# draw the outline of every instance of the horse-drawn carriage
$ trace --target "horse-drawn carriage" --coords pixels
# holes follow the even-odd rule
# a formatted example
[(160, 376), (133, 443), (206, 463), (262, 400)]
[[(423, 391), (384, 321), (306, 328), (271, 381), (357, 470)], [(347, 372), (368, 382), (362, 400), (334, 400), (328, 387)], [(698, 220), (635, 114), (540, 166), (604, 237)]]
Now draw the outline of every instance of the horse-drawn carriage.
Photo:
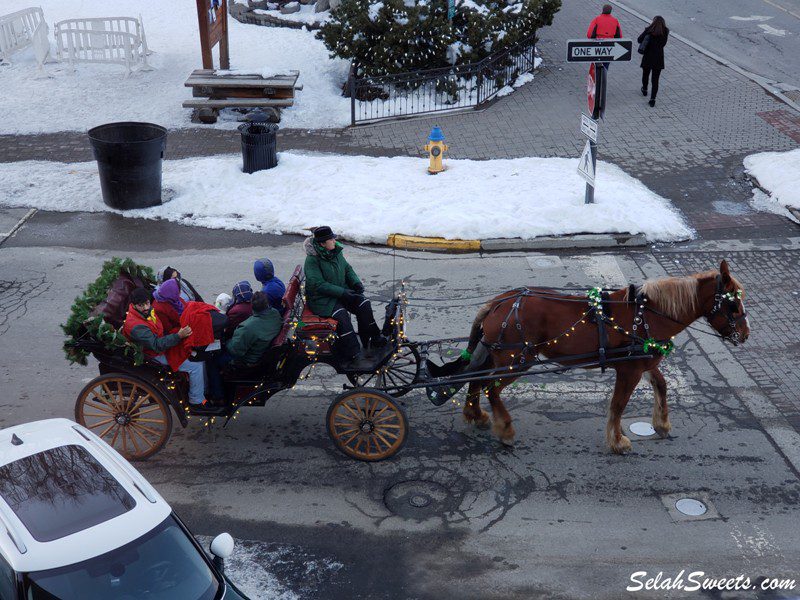
[[(571, 369), (612, 368), (618, 373), (605, 432), (610, 449), (620, 454), (630, 450), (630, 441), (622, 432), (620, 419), (631, 394), (642, 377), (651, 382), (655, 398), (652, 427), (664, 438), (670, 430), (666, 397), (667, 386), (658, 364), (673, 350), (673, 338), (699, 318), (706, 318), (715, 335), (738, 344), (746, 340), (750, 332), (743, 301), (744, 290), (723, 261), (718, 270), (677, 278), (667, 278), (609, 292), (593, 287), (584, 296), (547, 288), (522, 287), (499, 294), (479, 310), (469, 337), (412, 342), (405, 337), (404, 292), (388, 304), (383, 330), (391, 343), (367, 364), (342, 364), (333, 350), (336, 338), (335, 321), (312, 314), (304, 304), (301, 291), (302, 271), (299, 266), (291, 278), (283, 300), (286, 309), (282, 330), (258, 365), (225, 372), (225, 399), (219, 415), (227, 424), (244, 406), (263, 406), (274, 393), (292, 388), (306, 369), (315, 363), (326, 363), (348, 378), (353, 386), (335, 397), (325, 418), (328, 431), (337, 448), (352, 458), (373, 462), (394, 455), (402, 446), (409, 430), (405, 414), (395, 399), (413, 389), (424, 388), (433, 405), (442, 405), (465, 385), (470, 385), (463, 409), (466, 422), (486, 426), (490, 416), (479, 407), (482, 391), (490, 401), (495, 432), (503, 443), (510, 443), (516, 434), (499, 393), (521, 376), (563, 372)], [(75, 406), (76, 420), (94, 431), (130, 459), (144, 459), (158, 451), (168, 440), (172, 427), (172, 412), (185, 427), (193, 409), (185, 402), (187, 386), (184, 376), (150, 360), (137, 364), (124, 352), (109, 349), (108, 343), (86, 333), (66, 345), (97, 357), (101, 374), (82, 389)], [(437, 353), (447, 358), (443, 345), (456, 359), (438, 365), (428, 359)], [(208, 349), (199, 349), (197, 359), (202, 360)], [(453, 347), (469, 342), (460, 354)]]
[[(234, 363), (223, 372), (224, 399), (215, 416), (202, 415), (207, 425), (221, 419), (226, 425), (246, 406), (263, 406), (273, 394), (293, 387), (306, 369), (316, 363), (325, 363), (347, 377), (352, 385), (333, 400), (326, 416), (327, 429), (337, 448), (350, 457), (366, 461), (382, 460), (396, 453), (404, 443), (409, 429), (406, 416), (394, 397), (402, 395), (417, 378), (419, 371), (419, 355), (403, 334), (403, 303), (400, 297), (394, 298), (387, 307), (383, 331), (390, 341), (385, 348), (355, 365), (343, 364), (333, 350), (336, 338), (335, 320), (314, 315), (304, 304), (302, 293), (303, 271), (298, 265), (288, 283), (282, 304), (286, 307), (282, 329), (256, 366), (238, 366)], [(188, 377), (146, 357), (134, 362), (125, 348), (111, 347), (86, 331), (69, 344), (70, 348), (94, 355), (101, 374), (88, 383), (79, 394), (75, 406), (75, 419), (96, 433), (129, 459), (146, 459), (160, 450), (169, 440), (175, 418), (185, 428), (194, 411), (187, 401)], [(215, 351), (210, 347), (197, 348), (190, 360), (205, 360)], [(199, 295), (184, 279), (184, 287), (200, 301)], [(369, 386), (392, 387), (391, 394), (374, 388)], [(104, 318), (118, 328), (121, 323), (115, 322), (106, 314)], [(127, 299), (116, 303), (127, 308)]]

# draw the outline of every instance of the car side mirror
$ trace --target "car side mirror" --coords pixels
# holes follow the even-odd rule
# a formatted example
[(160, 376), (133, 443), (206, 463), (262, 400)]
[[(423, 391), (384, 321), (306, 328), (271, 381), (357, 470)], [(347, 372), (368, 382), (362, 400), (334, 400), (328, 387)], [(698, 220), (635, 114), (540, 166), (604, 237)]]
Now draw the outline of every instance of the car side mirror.
[(234, 547), (234, 540), (229, 533), (221, 533), (213, 539), (210, 545), (210, 550), (214, 558), (213, 561), (216, 567), (222, 572), (224, 571), (224, 560), (232, 554)]

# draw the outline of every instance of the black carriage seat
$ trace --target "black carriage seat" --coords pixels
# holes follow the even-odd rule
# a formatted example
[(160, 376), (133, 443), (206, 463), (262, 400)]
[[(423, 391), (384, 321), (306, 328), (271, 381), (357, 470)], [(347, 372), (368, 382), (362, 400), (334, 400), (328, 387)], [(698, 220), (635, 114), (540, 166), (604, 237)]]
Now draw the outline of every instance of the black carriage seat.
[(276, 377), (279, 365), (290, 348), (286, 345), (280, 346), (272, 346), (264, 353), (257, 363), (250, 365), (244, 365), (235, 361), (228, 364), (224, 369), (222, 373), (224, 381), (234, 383), (260, 383)]

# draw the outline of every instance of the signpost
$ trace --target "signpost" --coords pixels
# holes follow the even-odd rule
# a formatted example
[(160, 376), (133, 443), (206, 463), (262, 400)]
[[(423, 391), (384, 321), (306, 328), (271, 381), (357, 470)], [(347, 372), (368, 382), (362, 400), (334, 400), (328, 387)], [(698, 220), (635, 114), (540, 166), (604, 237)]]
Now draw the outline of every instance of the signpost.
[(219, 42), (220, 69), (230, 69), (228, 39), (227, 6), (227, 0), (196, 0), (203, 67), (205, 69), (214, 69), (212, 49)]
[(604, 117), (606, 94), (607, 64), (613, 62), (626, 62), (632, 59), (633, 40), (619, 39), (582, 39), (567, 41), (567, 62), (590, 63), (587, 79), (587, 105), (590, 116), (581, 114), (581, 131), (588, 139), (579, 160), (578, 173), (586, 180), (585, 203), (594, 203), (594, 196), (597, 152), (598, 120)]
[(448, 20), (452, 21), (455, 14), (455, 0), (448, 0)]

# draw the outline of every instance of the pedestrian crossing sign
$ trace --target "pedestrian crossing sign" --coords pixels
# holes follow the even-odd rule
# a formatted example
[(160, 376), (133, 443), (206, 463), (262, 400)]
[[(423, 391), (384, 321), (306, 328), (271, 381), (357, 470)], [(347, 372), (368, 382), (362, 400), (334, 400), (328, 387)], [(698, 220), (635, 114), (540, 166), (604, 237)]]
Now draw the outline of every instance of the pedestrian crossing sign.
[(588, 184), (594, 187), (595, 181), (595, 167), (592, 155), (591, 142), (587, 140), (579, 160), (578, 167), (578, 174), (586, 180)]

